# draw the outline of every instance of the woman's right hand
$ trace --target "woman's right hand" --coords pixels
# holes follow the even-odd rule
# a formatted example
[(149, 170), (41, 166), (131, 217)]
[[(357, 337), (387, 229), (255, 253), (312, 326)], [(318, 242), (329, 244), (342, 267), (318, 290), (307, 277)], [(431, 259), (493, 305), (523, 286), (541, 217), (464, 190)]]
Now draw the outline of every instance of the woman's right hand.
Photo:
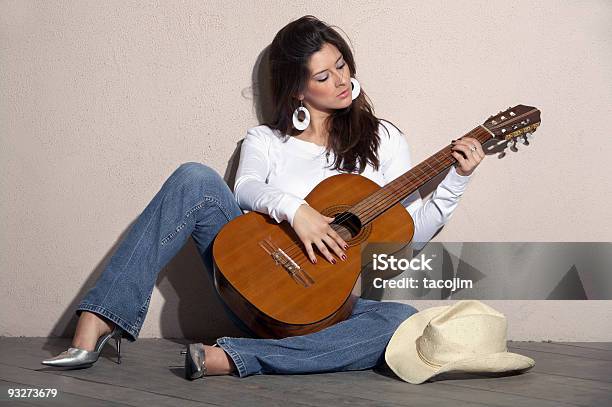
[(334, 251), (336, 255), (344, 261), (346, 260), (346, 254), (343, 249), (349, 248), (347, 244), (335, 230), (329, 224), (335, 219), (323, 215), (307, 204), (302, 204), (295, 213), (293, 223), (293, 229), (304, 244), (309, 257), (312, 263), (316, 263), (316, 258), (312, 246), (314, 243), (319, 250), (331, 263), (335, 264), (336, 260), (328, 249), (327, 245)]

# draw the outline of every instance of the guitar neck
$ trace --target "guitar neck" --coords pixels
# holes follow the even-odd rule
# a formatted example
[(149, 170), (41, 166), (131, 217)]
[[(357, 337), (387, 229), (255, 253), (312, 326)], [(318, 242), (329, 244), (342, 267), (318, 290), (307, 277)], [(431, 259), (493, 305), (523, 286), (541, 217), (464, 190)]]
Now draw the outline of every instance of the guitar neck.
[[(393, 206), (407, 197), (426, 183), (447, 169), (457, 161), (452, 155), (451, 145), (448, 145), (394, 180), (388, 183), (379, 190), (365, 198), (352, 207), (351, 211), (360, 218), (362, 225), (366, 225), (380, 215)], [(475, 138), (482, 144), (493, 138), (493, 134), (481, 124), (463, 136)]]

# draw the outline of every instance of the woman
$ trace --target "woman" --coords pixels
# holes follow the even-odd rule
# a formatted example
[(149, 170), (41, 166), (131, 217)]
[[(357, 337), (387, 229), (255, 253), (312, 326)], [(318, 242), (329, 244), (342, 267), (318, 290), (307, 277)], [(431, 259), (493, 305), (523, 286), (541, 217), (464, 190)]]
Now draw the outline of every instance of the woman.
[[(242, 146), (234, 194), (215, 171), (201, 163), (184, 163), (173, 172), (139, 217), (95, 285), (77, 307), (78, 323), (71, 347), (61, 354), (41, 363), (54, 366), (89, 367), (97, 360), (100, 350), (111, 337), (115, 338), (120, 361), (120, 341), (123, 336), (133, 342), (137, 338), (147, 312), (152, 291), (159, 272), (192, 236), (205, 263), (212, 270), (212, 241), (221, 228), (232, 219), (250, 210), (266, 213), (278, 222), (287, 221), (300, 238), (311, 261), (316, 262), (317, 256), (332, 263), (346, 259), (346, 243), (328, 224), (334, 219), (322, 215), (303, 199), (314, 186), (329, 176), (344, 172), (356, 172), (373, 180), (382, 186), (407, 171), (411, 166), (407, 140), (396, 127), (375, 117), (365, 94), (354, 77), (356, 70), (351, 50), (341, 36), (328, 25), (312, 16), (305, 16), (290, 23), (277, 33), (269, 49), (273, 110), (271, 123), (249, 129)], [(382, 362), (386, 345), (397, 326), (418, 310), (407, 304), (359, 299), (348, 319), (315, 333), (277, 340), (253, 338), (219, 338), (213, 346), (190, 344), (185, 352), (185, 376), (194, 379), (206, 375), (235, 374), (241, 377), (265, 373), (298, 373), (366, 369)], [(423, 203), (417, 191), (402, 202), (414, 219), (415, 227), (414, 242), (427, 242), (439, 228), (448, 221), (475, 168), (485, 156), (480, 143), (471, 137), (454, 142), (453, 155), (457, 161), (429, 200)]]

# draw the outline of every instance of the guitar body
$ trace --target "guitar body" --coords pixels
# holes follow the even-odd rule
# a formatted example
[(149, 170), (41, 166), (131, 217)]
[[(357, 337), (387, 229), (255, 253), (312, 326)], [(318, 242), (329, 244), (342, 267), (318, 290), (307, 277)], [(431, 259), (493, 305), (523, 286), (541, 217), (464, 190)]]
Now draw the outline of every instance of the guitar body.
[[(370, 242), (393, 242), (402, 247), (410, 243), (414, 232), (413, 221), (406, 209), (398, 202), (373, 220), (362, 227), (358, 218), (345, 215), (348, 209), (382, 187), (359, 174), (339, 174), (327, 178), (317, 185), (305, 198), (309, 205), (324, 215), (332, 217), (344, 213), (334, 221), (334, 227), (349, 245), (346, 261), (339, 260), (333, 265), (312, 245), (318, 260), (316, 264), (311, 263), (298, 236), (286, 221), (279, 224), (267, 215), (253, 211), (233, 219), (220, 230), (213, 243), (213, 261), (215, 286), (219, 294), (229, 307), (254, 333), (264, 338), (281, 338), (315, 332), (348, 318), (360, 293), (358, 282), (362, 268), (361, 259), (363, 246)], [(281, 249), (278, 253), (286, 255), (308, 275), (311, 283), (307, 285), (301, 284), (283, 264), (279, 264), (264, 246)], [(340, 233), (338, 226), (346, 233)]]

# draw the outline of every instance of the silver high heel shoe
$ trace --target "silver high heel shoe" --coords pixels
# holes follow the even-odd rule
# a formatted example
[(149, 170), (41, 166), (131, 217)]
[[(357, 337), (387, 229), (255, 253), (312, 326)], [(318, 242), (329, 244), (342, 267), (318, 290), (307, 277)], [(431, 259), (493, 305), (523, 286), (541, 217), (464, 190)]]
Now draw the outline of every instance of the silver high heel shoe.
[[(207, 375), (206, 358), (206, 354), (204, 350), (204, 345), (201, 343), (193, 343), (187, 345), (186, 350), (180, 352), (185, 355), (185, 378), (191, 380), (197, 379)], [(219, 346), (215, 342), (214, 347)]]
[(58, 355), (50, 359), (44, 360), (41, 362), (42, 364), (56, 367), (81, 368), (90, 367), (98, 360), (101, 350), (111, 337), (115, 338), (118, 358), (117, 363), (121, 364), (120, 346), (123, 330), (116, 324), (113, 331), (100, 337), (97, 342), (93, 352), (78, 348), (70, 347), (65, 351)]

